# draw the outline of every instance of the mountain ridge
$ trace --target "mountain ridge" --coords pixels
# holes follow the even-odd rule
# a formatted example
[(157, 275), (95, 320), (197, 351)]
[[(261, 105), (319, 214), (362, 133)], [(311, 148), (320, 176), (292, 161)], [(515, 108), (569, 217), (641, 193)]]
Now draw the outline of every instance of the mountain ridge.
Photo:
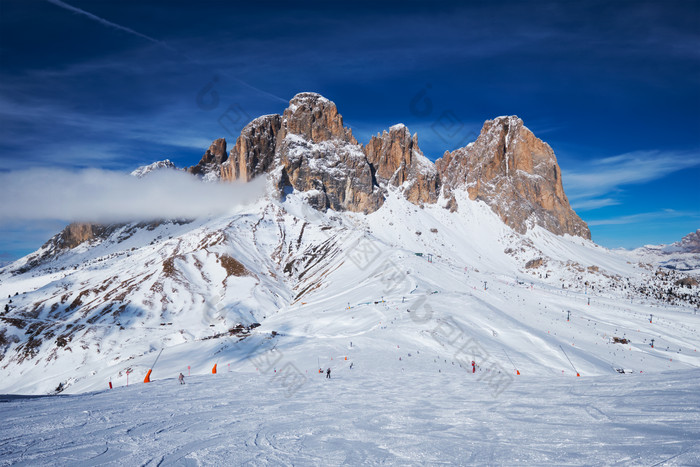
[[(435, 203), (442, 193), (449, 200), (448, 208), (458, 209), (449, 193), (455, 188), (466, 184), (473, 199), (482, 199), (511, 227), (522, 233), (533, 225), (539, 225), (557, 234), (567, 234), (590, 238), (590, 230), (570, 206), (562, 185), (561, 172), (551, 147), (534, 136), (515, 115), (486, 121), (477, 141), (447, 153), (433, 163), (424, 156), (418, 145), (418, 137), (403, 124), (395, 125), (371, 138), (367, 144), (359, 144), (350, 130), (343, 125), (343, 120), (334, 103), (317, 93), (303, 92), (294, 96), (282, 115), (272, 114), (253, 119), (242, 131), (229, 155), (221, 154), (222, 144), (225, 152), (225, 140), (216, 140), (197, 165), (187, 170), (196, 174), (202, 173), (207, 166), (212, 173), (219, 167), (218, 178), (225, 181), (249, 180), (282, 167), (276, 181), (281, 194), (287, 186), (302, 191), (317, 191), (310, 202), (318, 209), (350, 210), (356, 212), (374, 212), (383, 202), (386, 185), (399, 186), (412, 204)], [(340, 180), (329, 173), (341, 169)]]
[[(309, 193), (307, 200), (315, 209), (371, 213), (383, 205), (388, 185), (399, 188), (409, 202), (417, 205), (437, 203), (441, 196), (445, 198), (444, 207), (454, 212), (459, 208), (452, 193), (455, 188), (466, 186), (472, 199), (483, 200), (508, 226), (521, 233), (538, 224), (558, 235), (568, 234), (590, 239), (590, 230), (570, 206), (563, 189), (560, 170), (551, 147), (534, 136), (517, 116), (502, 116), (486, 122), (477, 140), (451, 152), (447, 151), (434, 162), (424, 156), (418, 145), (418, 137), (403, 124), (396, 124), (373, 137), (364, 145), (357, 142), (333, 102), (317, 93), (303, 92), (294, 96), (282, 114), (269, 114), (255, 118), (243, 128), (234, 145), (228, 152), (226, 138), (215, 139), (197, 164), (183, 169), (207, 181), (248, 181), (261, 176), (272, 176), (277, 196), (282, 197), (287, 188)], [(137, 169), (131, 174), (141, 177), (153, 170), (175, 166), (167, 159)], [(70, 226), (61, 234), (65, 238), (74, 238), (79, 226)], [(104, 225), (82, 230), (99, 232), (108, 231)], [(83, 236), (83, 241), (92, 240), (95, 236)]]

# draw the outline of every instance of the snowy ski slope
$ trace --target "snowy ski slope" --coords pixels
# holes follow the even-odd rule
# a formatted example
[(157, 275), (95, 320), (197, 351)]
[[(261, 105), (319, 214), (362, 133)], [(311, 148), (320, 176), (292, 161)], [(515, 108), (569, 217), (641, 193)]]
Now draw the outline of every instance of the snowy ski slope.
[(438, 375), (419, 363), (401, 372), (394, 368), (374, 369), (363, 364), (351, 369), (337, 367), (330, 380), (320, 375), (310, 375), (291, 396), (276, 374), (246, 374), (235, 372), (188, 377), (182, 386), (173, 378), (81, 395), (38, 397), (8, 396), (0, 398), (3, 423), (0, 428), (0, 465), (444, 465), (698, 465), (700, 461), (700, 374), (698, 370), (628, 375), (573, 378), (569, 376), (520, 378), (495, 399), (488, 384), (449, 365)]

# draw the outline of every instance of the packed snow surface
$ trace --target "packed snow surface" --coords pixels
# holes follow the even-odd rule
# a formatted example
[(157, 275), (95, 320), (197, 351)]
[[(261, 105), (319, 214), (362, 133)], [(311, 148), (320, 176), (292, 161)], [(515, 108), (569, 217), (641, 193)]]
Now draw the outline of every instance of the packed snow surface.
[(426, 371), (434, 355), (417, 354), (403, 367), (374, 368), (371, 357), (358, 348), (347, 350), (358, 362), (352, 370), (346, 365), (336, 365), (330, 379), (310, 372), (302, 384), (291, 393), (273, 367), (257, 374), (230, 372), (186, 378), (182, 386), (174, 378), (82, 395), (27, 398), (20, 396), (0, 397), (3, 422), (0, 426), (0, 464), (67, 465), (434, 465), (452, 464), (469, 465), (696, 465), (700, 464), (700, 371), (573, 378), (569, 374), (551, 378), (521, 377), (496, 398), (488, 385), (472, 374), (447, 365), (442, 373)]

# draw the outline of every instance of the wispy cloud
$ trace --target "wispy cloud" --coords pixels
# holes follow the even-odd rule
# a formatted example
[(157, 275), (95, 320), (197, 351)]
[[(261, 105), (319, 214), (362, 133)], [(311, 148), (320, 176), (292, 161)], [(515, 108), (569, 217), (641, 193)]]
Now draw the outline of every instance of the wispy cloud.
[(571, 203), (573, 208), (578, 211), (584, 211), (598, 209), (603, 207), (619, 205), (621, 202), (612, 198), (596, 198), (598, 199), (593, 199), (574, 201)]
[(172, 170), (158, 171), (140, 179), (122, 173), (93, 169), (78, 171), (36, 169), (17, 172), (0, 173), (0, 199), (13, 201), (0, 204), (0, 224), (22, 221), (52, 220), (98, 222), (121, 222), (168, 218), (196, 218), (204, 216), (226, 214), (235, 206), (248, 203), (260, 197), (264, 192), (264, 179), (248, 183), (205, 183), (186, 173)]
[[(9, 170), (42, 166), (67, 167), (91, 167), (133, 169), (135, 163), (146, 163), (173, 155), (166, 152), (156, 152), (155, 148), (168, 148), (192, 154), (192, 165), (214, 138), (225, 137), (233, 143), (238, 131), (249, 121), (244, 117), (228, 131), (216, 121), (224, 109), (200, 116), (193, 104), (178, 102), (166, 105), (155, 105), (153, 110), (132, 115), (78, 109), (68, 103), (49, 97), (25, 97), (20, 101), (8, 90), (10, 86), (0, 86), (0, 146), (0, 168)], [(32, 136), (40, 143), (29, 148), (26, 144), (17, 144), (15, 135), (36, 127), (37, 122), (45, 122)], [(149, 154), (150, 160), (141, 160), (137, 154)]]
[(700, 153), (694, 153), (667, 151), (637, 151), (595, 160), (575, 170), (568, 170), (563, 172), (563, 179), (567, 193), (574, 206), (581, 209), (592, 209), (619, 204), (614, 195), (621, 192), (625, 185), (640, 184), (663, 178), (675, 172), (700, 165)]
[(700, 212), (693, 212), (679, 211), (671, 209), (666, 209), (661, 211), (641, 213), (610, 218), (597, 220), (588, 220), (588, 226), (620, 225), (631, 224), (642, 224), (680, 218), (688, 219), (689, 218), (700, 219)]

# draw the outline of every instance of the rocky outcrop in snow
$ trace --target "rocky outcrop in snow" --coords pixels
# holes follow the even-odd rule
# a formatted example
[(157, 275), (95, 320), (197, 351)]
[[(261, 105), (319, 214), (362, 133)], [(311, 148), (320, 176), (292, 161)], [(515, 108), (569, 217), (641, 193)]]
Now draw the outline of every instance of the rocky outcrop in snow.
[(687, 253), (700, 253), (700, 228), (696, 231), (690, 233), (682, 238), (680, 242), (677, 242), (671, 245), (677, 248), (682, 252)]
[(187, 168), (187, 171), (192, 174), (201, 176), (208, 180), (218, 180), (220, 177), (221, 164), (227, 160), (228, 156), (226, 152), (227, 145), (225, 138), (219, 138), (214, 141), (206, 151), (197, 165)]
[(93, 240), (93, 239), (111, 234), (114, 229), (104, 225), (87, 223), (73, 223), (69, 225), (60, 233), (55, 237), (56, 245), (59, 249), (71, 249), (87, 241)]
[(342, 116), (338, 113), (334, 103), (315, 93), (300, 93), (292, 99), (282, 118), (282, 126), (278, 140), (278, 156), (282, 167), (279, 183), (280, 188), (290, 186), (300, 191), (310, 192), (309, 203), (316, 208), (323, 210), (329, 208), (340, 211), (347, 210), (357, 212), (373, 212), (381, 206), (384, 200), (382, 191), (374, 182), (371, 166), (360, 146), (352, 135), (351, 130), (343, 127)]
[(439, 195), (439, 179), (435, 165), (425, 157), (418, 146), (416, 133), (412, 137), (407, 127), (402, 124), (391, 126), (389, 132), (385, 131), (380, 135), (373, 136), (364, 148), (367, 158), (374, 168), (377, 180), (382, 186), (387, 184), (402, 188), (405, 197), (414, 204), (429, 203), (435, 203)]
[(508, 116), (486, 121), (477, 140), (465, 147), (452, 152), (447, 152), (435, 163), (448, 198), (452, 189), (462, 187), (467, 189), (470, 199), (484, 201), (498, 214), (505, 223), (522, 234), (532, 225), (539, 225), (556, 234), (569, 234), (590, 239), (590, 232), (587, 225), (571, 208), (563, 189), (560, 169), (552, 149), (524, 126), (522, 120), (515, 116)]
[(295, 134), (315, 143), (332, 140), (336, 140), (358, 145), (350, 129), (343, 126), (343, 118), (338, 112), (335, 104), (319, 94), (310, 92), (304, 92), (296, 95), (290, 101), (289, 107), (283, 112), (283, 132), (280, 138), (284, 138), (286, 134)]
[(311, 205), (322, 210), (329, 208), (340, 211), (373, 212), (381, 206), (384, 200), (383, 187), (390, 185), (401, 187), (406, 198), (415, 204), (436, 202), (439, 189), (436, 167), (420, 152), (416, 136), (412, 138), (406, 126), (398, 125), (372, 139), (365, 148), (358, 144), (350, 129), (343, 126), (343, 119), (333, 102), (316, 93), (305, 92), (295, 95), (282, 115), (267, 115), (254, 120), (244, 128), (228, 160), (221, 165), (221, 179), (229, 181), (240, 180), (248, 181), (257, 176), (280, 168), (278, 183), (281, 193), (287, 187), (310, 193), (308, 199)]
[(279, 168), (277, 183), (281, 194), (289, 187), (309, 193), (308, 202), (320, 211), (329, 208), (340, 211), (372, 212), (379, 208), (383, 201), (382, 190), (374, 183), (371, 167), (350, 129), (343, 127), (343, 120), (334, 103), (318, 94), (305, 92), (295, 95), (282, 115), (267, 115), (254, 120), (245, 127), (231, 152), (229, 160), (221, 165), (221, 178), (228, 181), (241, 180), (249, 181), (255, 177)]

